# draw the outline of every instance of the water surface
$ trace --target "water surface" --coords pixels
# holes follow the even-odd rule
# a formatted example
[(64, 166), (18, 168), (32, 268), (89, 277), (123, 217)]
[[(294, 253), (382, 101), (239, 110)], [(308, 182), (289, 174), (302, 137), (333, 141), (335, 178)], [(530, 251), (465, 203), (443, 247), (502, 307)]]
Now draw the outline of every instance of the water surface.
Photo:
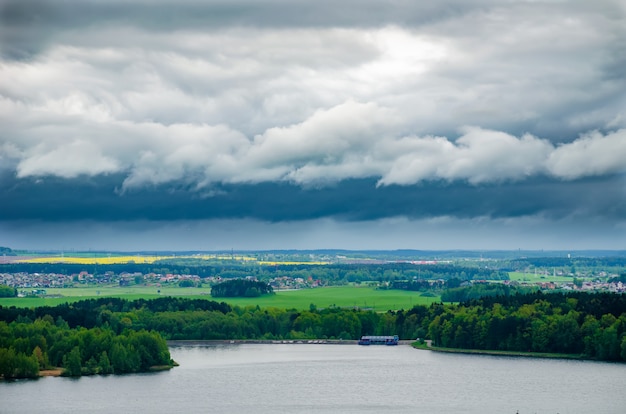
[(0, 413), (147, 413), (154, 414), (179, 412), (184, 413), (426, 413), (620, 413), (626, 412), (626, 365), (609, 363), (435, 353), (413, 349), (408, 346), (387, 347), (379, 346), (289, 344), (269, 345), (240, 344), (242, 345), (171, 347), (171, 355), (181, 365), (168, 372), (119, 376), (70, 378), (43, 378), (39, 380), (0, 383)]

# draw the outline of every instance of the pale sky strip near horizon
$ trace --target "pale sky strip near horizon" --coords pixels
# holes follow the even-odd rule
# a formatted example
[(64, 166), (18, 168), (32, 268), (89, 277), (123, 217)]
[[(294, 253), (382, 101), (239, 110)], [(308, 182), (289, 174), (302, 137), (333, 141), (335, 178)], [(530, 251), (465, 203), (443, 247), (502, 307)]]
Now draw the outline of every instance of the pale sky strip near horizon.
[(0, 245), (19, 248), (138, 249), (310, 248), (625, 249), (626, 243), (626, 3), (618, 0), (582, 1), (371, 1), (208, 1), (0, 0)]

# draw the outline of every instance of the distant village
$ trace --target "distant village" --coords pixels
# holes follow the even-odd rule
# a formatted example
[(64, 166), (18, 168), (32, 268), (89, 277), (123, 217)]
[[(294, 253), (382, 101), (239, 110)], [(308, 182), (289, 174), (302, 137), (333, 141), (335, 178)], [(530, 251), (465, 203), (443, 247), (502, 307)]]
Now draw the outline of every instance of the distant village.
[[(626, 285), (620, 281), (618, 282), (609, 282), (596, 280), (592, 281), (577, 280), (570, 282), (554, 282), (548, 281), (536, 282), (502, 281), (506, 285), (529, 286), (536, 286), (543, 290), (553, 290), (576, 291), (597, 291), (619, 293), (626, 293)], [(487, 283), (486, 281), (482, 281), (483, 283)]]
[[(91, 274), (85, 271), (71, 275), (52, 273), (0, 273), (0, 284), (16, 288), (19, 296), (33, 296), (46, 295), (49, 288), (65, 288), (85, 286), (152, 286), (158, 289), (165, 286), (175, 286), (191, 288), (209, 287), (213, 284), (221, 282), (222, 278), (218, 276), (201, 278), (197, 275), (188, 274), (126, 273), (116, 274), (111, 271), (96, 275)], [(580, 278), (573, 278), (569, 282), (555, 281), (550, 281), (548, 276), (545, 281), (536, 282), (526, 281), (513, 281), (509, 280), (494, 282), (483, 280), (475, 280), (463, 282), (462, 286), (483, 283), (501, 283), (511, 286), (528, 286), (537, 287), (544, 290), (585, 291), (598, 291), (620, 293), (626, 292), (626, 284), (621, 281), (608, 282), (607, 278), (591, 280)], [(283, 276), (271, 278), (268, 283), (275, 291), (284, 290), (312, 288), (326, 285), (325, 281), (309, 278)], [(432, 289), (442, 289), (445, 285), (445, 281), (440, 279), (430, 282)], [(388, 288), (388, 282), (381, 282), (384, 288)], [(249, 279), (256, 279), (252, 275)], [(375, 284), (380, 282), (366, 282)]]
[[(116, 285), (121, 287), (130, 286), (153, 286), (157, 289), (164, 286), (197, 287), (206, 287), (222, 281), (221, 276), (201, 278), (197, 275), (183, 274), (160, 274), (152, 273), (146, 274), (138, 273), (125, 273), (117, 274), (110, 272), (94, 275), (84, 271), (77, 274), (70, 275), (53, 273), (0, 273), (0, 283), (18, 289), (18, 296), (45, 295), (48, 288), (67, 288), (85, 286), (107, 286)], [(299, 289), (323, 286), (323, 282), (318, 280), (308, 280), (298, 277), (281, 276), (273, 278), (269, 281), (270, 286), (275, 290)]]

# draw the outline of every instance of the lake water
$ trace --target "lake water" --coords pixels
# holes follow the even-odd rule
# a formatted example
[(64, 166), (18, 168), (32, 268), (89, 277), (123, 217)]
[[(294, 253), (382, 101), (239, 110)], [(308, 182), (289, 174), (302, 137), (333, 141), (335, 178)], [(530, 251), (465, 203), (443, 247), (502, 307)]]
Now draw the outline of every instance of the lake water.
[(594, 362), (447, 354), (412, 349), (408, 346), (385, 347), (379, 346), (292, 344), (266, 345), (241, 344), (243, 345), (170, 347), (172, 356), (181, 365), (167, 372), (119, 376), (70, 378), (43, 378), (38, 380), (0, 383), (0, 413), (58, 414), (77, 413), (186, 413), (481, 413), (561, 413), (626, 413), (626, 365)]

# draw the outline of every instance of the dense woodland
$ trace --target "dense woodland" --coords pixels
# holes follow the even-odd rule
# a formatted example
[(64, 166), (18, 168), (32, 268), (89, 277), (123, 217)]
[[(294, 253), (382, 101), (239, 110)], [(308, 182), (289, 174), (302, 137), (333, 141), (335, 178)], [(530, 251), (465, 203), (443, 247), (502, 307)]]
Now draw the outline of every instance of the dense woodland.
[(545, 268), (553, 268), (573, 267), (587, 268), (626, 267), (626, 257), (623, 255), (619, 256), (611, 255), (613, 256), (599, 257), (530, 257), (508, 260), (503, 263), (507, 263), (507, 268), (511, 269), (519, 269), (531, 266)]
[(535, 287), (525, 287), (515, 286), (493, 283), (480, 283), (467, 286), (454, 286), (454, 279), (450, 279), (447, 284), (449, 288), (444, 290), (441, 295), (442, 302), (465, 302), (485, 297), (496, 296), (509, 296), (515, 294), (523, 294), (535, 292), (539, 289)]
[[(606, 293), (533, 293), (486, 297), (454, 305), (434, 304), (430, 306), (416, 306), (407, 311), (377, 313), (368, 310), (332, 308), (318, 309), (313, 305), (306, 311), (273, 308), (239, 307), (202, 299), (185, 299), (166, 297), (149, 300), (130, 301), (114, 298), (97, 298), (58, 306), (29, 309), (0, 307), (0, 361), (14, 360), (16, 365), (44, 367), (49, 365), (64, 367), (69, 375), (83, 373), (134, 372), (143, 370), (152, 364), (169, 364), (169, 354), (162, 337), (169, 339), (339, 339), (352, 340), (364, 335), (399, 335), (401, 339), (430, 338), (436, 346), (454, 348), (572, 354), (599, 360), (626, 361), (626, 296)], [(4, 365), (0, 368), (6, 377), (24, 375), (26, 371)]]
[(0, 297), (16, 297), (17, 295), (17, 289), (9, 286), (0, 284)]
[(626, 296), (607, 293), (587, 293), (547, 294), (535, 293), (502, 297), (486, 297), (458, 305), (441, 306), (440, 313), (429, 319), (428, 336), (436, 346), (455, 348), (578, 354), (590, 359), (626, 361)]
[(220, 283), (214, 284), (211, 289), (211, 296), (216, 298), (231, 297), (257, 297), (274, 293), (272, 287), (266, 283), (254, 280), (238, 279), (231, 279)]
[(156, 366), (171, 366), (172, 362), (166, 342), (160, 334), (143, 330), (125, 330), (121, 333), (116, 333), (106, 324), (90, 329), (79, 327), (71, 329), (65, 320), (59, 316), (55, 322), (49, 314), (31, 321), (27, 318), (21, 317), (10, 323), (0, 320), (0, 374), (4, 379), (21, 378), (33, 378), (38, 376), (40, 370), (62, 366), (64, 375), (73, 376), (100, 374), (117, 374), (147, 371)]

